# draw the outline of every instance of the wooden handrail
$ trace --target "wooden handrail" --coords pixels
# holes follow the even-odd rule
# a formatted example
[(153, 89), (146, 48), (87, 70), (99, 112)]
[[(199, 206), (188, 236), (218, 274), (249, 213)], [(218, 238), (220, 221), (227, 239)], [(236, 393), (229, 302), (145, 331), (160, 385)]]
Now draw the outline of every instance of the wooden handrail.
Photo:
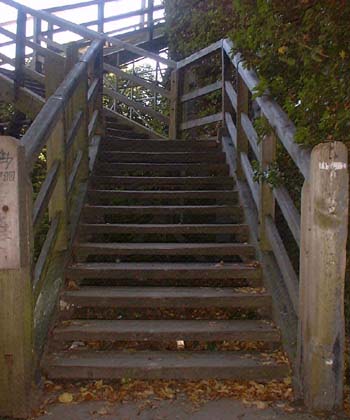
[(40, 112), (22, 139), (26, 149), (26, 158), (29, 170), (31, 169), (39, 153), (45, 145), (57, 123), (61, 117), (64, 107), (79, 83), (82, 75), (86, 69), (89, 62), (96, 57), (98, 50), (101, 46), (103, 41), (94, 41), (88, 51), (82, 57), (78, 63), (74, 66), (55, 93), (54, 95), (49, 98)]

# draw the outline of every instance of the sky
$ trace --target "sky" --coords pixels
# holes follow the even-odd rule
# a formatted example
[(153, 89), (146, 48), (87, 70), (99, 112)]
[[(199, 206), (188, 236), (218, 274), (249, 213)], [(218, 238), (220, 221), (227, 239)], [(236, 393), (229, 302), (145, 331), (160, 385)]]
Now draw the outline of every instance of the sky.
[[(147, 3), (148, 0), (114, 0), (105, 4), (105, 17), (112, 16), (140, 9), (143, 3)], [(56, 15), (76, 23), (80, 23), (90, 21), (97, 19), (97, 5), (87, 7), (58, 13)], [(68, 4), (75, 4), (81, 2), (81, 0), (17, 0), (18, 3), (24, 4), (34, 9), (40, 9), (58, 6), (62, 6)], [(16, 19), (16, 10), (0, 2), (0, 26), (2, 26), (7, 30), (16, 33), (16, 24), (6, 25), (6, 22), (12, 21)], [(140, 16), (121, 20), (117, 22), (113, 22), (105, 24), (105, 32), (140, 24)], [(72, 33), (54, 34), (54, 41), (61, 43), (72, 41), (80, 38)], [(14, 46), (0, 46), (0, 52), (12, 58), (15, 54)], [(27, 36), (31, 36), (33, 32), (33, 26), (30, 20), (27, 24)], [(0, 44), (10, 40), (8, 38), (0, 34)], [(154, 19), (162, 17), (162, 12), (154, 12)], [(161, 4), (161, 0), (155, 0), (153, 4), (157, 5)], [(48, 27), (43, 22), (43, 31)], [(90, 29), (97, 30), (96, 27), (91, 26)], [(28, 48), (27, 53), (32, 52)]]

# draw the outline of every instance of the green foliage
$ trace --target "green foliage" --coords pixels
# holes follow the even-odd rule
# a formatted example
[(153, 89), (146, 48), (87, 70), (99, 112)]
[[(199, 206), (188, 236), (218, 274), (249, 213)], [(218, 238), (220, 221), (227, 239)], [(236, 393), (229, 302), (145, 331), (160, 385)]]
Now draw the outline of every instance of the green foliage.
[(259, 162), (255, 160), (252, 162), (253, 172), (253, 180), (256, 182), (265, 182), (269, 184), (273, 188), (277, 187), (283, 184), (284, 182), (282, 173), (277, 162), (273, 162), (269, 165), (267, 169), (262, 170)]
[(350, 3), (345, 1), (327, 0), (298, 0), (292, 3), (281, 0), (233, 0), (235, 13), (232, 14), (232, 29), (230, 34), (238, 51), (242, 52), (248, 64), (256, 69), (263, 83), (264, 88), (268, 88), (279, 104), (283, 107), (297, 127), (296, 140), (300, 143), (313, 145), (325, 141), (350, 141), (350, 50), (348, 40), (350, 35)]

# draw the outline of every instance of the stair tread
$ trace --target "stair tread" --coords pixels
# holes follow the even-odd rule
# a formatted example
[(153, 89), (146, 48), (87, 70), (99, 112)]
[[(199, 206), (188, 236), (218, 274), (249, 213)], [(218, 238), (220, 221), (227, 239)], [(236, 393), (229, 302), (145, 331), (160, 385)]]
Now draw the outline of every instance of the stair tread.
[(180, 308), (191, 307), (207, 307), (211, 306), (220, 307), (248, 307), (253, 308), (271, 304), (271, 296), (266, 292), (261, 292), (256, 289), (256, 292), (239, 292), (239, 288), (235, 289), (229, 288), (195, 287), (104, 287), (97, 287), (90, 286), (86, 287), (82, 287), (78, 290), (68, 290), (63, 293), (61, 299), (67, 303), (72, 303), (79, 306), (88, 306), (92, 304), (99, 307), (107, 307), (111, 305), (116, 305), (119, 307), (153, 307), (156, 305), (169, 307), (175, 305)]
[(227, 263), (223, 264), (203, 263), (133, 263), (74, 263), (67, 268), (67, 274), (69, 277), (86, 278), (97, 278), (102, 279), (115, 278), (126, 279), (130, 278), (137, 279), (151, 278), (158, 279), (184, 279), (182, 278), (190, 279), (199, 278), (204, 280), (217, 278), (230, 279), (244, 278), (247, 279), (260, 279), (260, 267), (258, 266), (241, 263)]
[(65, 352), (53, 354), (46, 362), (45, 370), (49, 378), (69, 379), (73, 378), (86, 379), (102, 379), (107, 378), (111, 379), (126, 378), (139, 379), (143, 378), (152, 379), (205, 379), (209, 377), (224, 379), (249, 380), (260, 380), (283, 379), (289, 372), (289, 367), (285, 364), (278, 363), (271, 358), (257, 354), (242, 352), (177, 352), (142, 351), (138, 352), (81, 352), (77, 353)]
[(118, 252), (135, 252), (139, 253), (148, 251), (152, 255), (161, 252), (180, 252), (182, 251), (203, 253), (202, 255), (210, 251), (217, 253), (220, 255), (234, 255), (238, 252), (250, 254), (254, 254), (255, 249), (252, 245), (240, 243), (109, 243), (87, 242), (80, 242), (75, 245), (75, 248), (98, 251), (106, 251), (108, 250)]
[(264, 341), (275, 342), (280, 340), (280, 333), (278, 329), (269, 322), (264, 320), (154, 320), (70, 320), (67, 325), (59, 325), (53, 330), (53, 334), (56, 339), (68, 341), (73, 340), (109, 340), (128, 341), (177, 340), (191, 340), (214, 341), (224, 340), (257, 341)]

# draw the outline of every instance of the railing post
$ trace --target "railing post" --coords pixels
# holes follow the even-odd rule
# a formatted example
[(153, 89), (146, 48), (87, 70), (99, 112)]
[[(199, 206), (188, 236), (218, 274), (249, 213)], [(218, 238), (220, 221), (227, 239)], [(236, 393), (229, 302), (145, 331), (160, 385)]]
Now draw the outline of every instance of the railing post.
[(154, 0), (148, 0), (148, 9), (147, 22), (149, 33), (149, 40), (152, 40), (153, 38), (154, 26), (154, 20), (153, 16), (154, 10)]
[(240, 156), (241, 153), (248, 153), (248, 141), (243, 129), (241, 122), (241, 115), (244, 113), (248, 115), (249, 109), (249, 90), (241, 76), (237, 70), (237, 119), (236, 123), (237, 131), (237, 175), (238, 179), (242, 180), (246, 179), (241, 165)]
[[(34, 17), (33, 20), (33, 42), (37, 44), (41, 45), (40, 37), (42, 33), (42, 22), (40, 18)], [(42, 65), (39, 60), (38, 57), (39, 55), (37, 51), (33, 51), (33, 59), (32, 68), (36, 71), (40, 73), (42, 73)]]
[(103, 33), (104, 31), (104, 11), (105, 1), (103, 0), (99, 0), (98, 5), (98, 32)]
[(24, 85), (24, 77), (25, 55), (26, 31), (26, 13), (22, 9), (18, 9), (17, 20), (16, 45), (15, 70), (15, 97), (18, 98), (18, 89)]
[(230, 80), (230, 74), (229, 70), (230, 62), (229, 57), (228, 57), (224, 48), (222, 48), (222, 132), (222, 136), (226, 137), (229, 135), (228, 132), (226, 125), (225, 116), (226, 116), (226, 112), (231, 112), (231, 108), (232, 108), (230, 101), (226, 92), (225, 82)]
[[(68, 224), (68, 207), (67, 188), (66, 133), (66, 127), (65, 114), (63, 111), (62, 117), (56, 126), (47, 144), (47, 172), (57, 160), (61, 161), (54, 196), (50, 201), (49, 210), (49, 217), (51, 221), (60, 213), (60, 225), (56, 245), (56, 250), (60, 252), (67, 249), (69, 239)], [(64, 60), (56, 60), (48, 57), (45, 61), (46, 85), (46, 97), (49, 98), (55, 91), (64, 78), (65, 72), (65, 64)]]
[(169, 139), (178, 139), (180, 120), (180, 108), (179, 110), (180, 104), (180, 70), (174, 69), (171, 74), (171, 89), (170, 112), (169, 135)]
[(31, 388), (33, 369), (33, 315), (31, 274), (32, 214), (31, 210), (32, 194), (30, 181), (26, 170), (25, 153), (23, 145), (16, 139), (9, 137), (2, 137), (0, 151), (0, 292), (0, 413), (0, 417), (4, 416), (28, 418), (30, 414)]
[(343, 399), (344, 364), (344, 342), (345, 338), (344, 317), (344, 288), (346, 257), (346, 245), (348, 230), (348, 219), (349, 179), (347, 167), (348, 150), (342, 142), (320, 144), (314, 148), (311, 155), (310, 177), (304, 184), (302, 196), (300, 279), (300, 301), (298, 351), (298, 361), (302, 395), (308, 408), (315, 411), (332, 411), (342, 407)]
[[(260, 179), (259, 186), (260, 193), (259, 196), (260, 203), (259, 212), (259, 236), (260, 246), (263, 251), (270, 251), (271, 249), (266, 231), (266, 217), (270, 216), (273, 220), (275, 217), (275, 201), (272, 188), (265, 179)], [(276, 138), (273, 132), (265, 136), (260, 143), (260, 154), (259, 158), (260, 164), (260, 169), (263, 173), (268, 170), (270, 166), (276, 159)]]

